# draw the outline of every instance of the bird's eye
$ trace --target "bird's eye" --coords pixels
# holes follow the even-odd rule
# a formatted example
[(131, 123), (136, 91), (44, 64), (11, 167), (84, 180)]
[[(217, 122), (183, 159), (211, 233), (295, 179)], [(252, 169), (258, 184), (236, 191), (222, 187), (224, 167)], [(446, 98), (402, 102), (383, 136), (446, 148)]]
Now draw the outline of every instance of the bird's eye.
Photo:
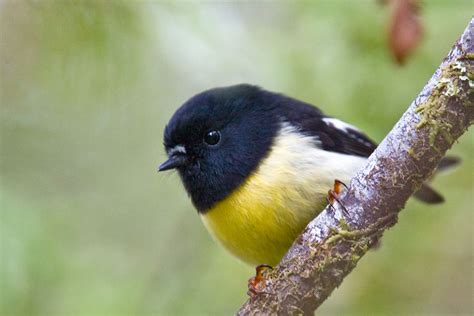
[(219, 131), (213, 130), (209, 131), (204, 135), (204, 141), (209, 145), (216, 145), (220, 140), (220, 135)]

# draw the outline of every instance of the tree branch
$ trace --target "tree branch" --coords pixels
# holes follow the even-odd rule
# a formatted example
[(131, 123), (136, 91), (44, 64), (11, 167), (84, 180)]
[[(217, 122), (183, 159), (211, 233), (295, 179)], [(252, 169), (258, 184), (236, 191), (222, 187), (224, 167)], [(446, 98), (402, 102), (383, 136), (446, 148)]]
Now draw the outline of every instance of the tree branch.
[(397, 223), (398, 214), (408, 199), (433, 172), (445, 153), (474, 121), (474, 18), (427, 84), (399, 121), (369, 158), (366, 165), (352, 180), (349, 188), (340, 199), (347, 212), (343, 212), (341, 206), (336, 202), (333, 209), (327, 208), (315, 219), (310, 223), (279, 264), (267, 277), (264, 292), (248, 300), (239, 310), (238, 315), (257, 314), (312, 314), (353, 269), (359, 260), (378, 240), (385, 230)]

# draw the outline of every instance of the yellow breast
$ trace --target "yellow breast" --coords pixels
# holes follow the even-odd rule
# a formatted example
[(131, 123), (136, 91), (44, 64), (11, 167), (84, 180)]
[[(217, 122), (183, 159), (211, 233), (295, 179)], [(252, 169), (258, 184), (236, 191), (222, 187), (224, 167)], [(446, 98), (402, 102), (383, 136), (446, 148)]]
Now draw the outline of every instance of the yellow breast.
[(322, 208), (322, 203), (307, 199), (300, 192), (289, 187), (274, 186), (270, 187), (266, 185), (258, 175), (253, 175), (247, 183), (207, 213), (202, 216), (202, 220), (215, 239), (222, 243), (224, 247), (242, 260), (252, 264), (265, 264), (276, 265), (289, 247), (305, 226), (316, 214), (318, 209)]
[(248, 177), (245, 183), (227, 197), (201, 216), (205, 225), (213, 237), (232, 253), (243, 261), (253, 264), (265, 264), (276, 265), (310, 220), (314, 218), (325, 206), (327, 192), (336, 178), (342, 181), (348, 181), (356, 169), (362, 164), (365, 159), (324, 151), (317, 147), (317, 140), (300, 134), (289, 125), (282, 129), (275, 142), (269, 155), (252, 175)]

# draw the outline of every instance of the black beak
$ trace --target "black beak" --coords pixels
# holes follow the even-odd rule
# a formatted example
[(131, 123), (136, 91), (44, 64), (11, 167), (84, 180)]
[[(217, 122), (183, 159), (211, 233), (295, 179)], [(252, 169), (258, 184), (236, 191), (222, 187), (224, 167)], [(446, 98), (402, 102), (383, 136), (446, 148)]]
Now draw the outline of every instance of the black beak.
[(187, 158), (185, 155), (179, 154), (174, 154), (169, 157), (169, 159), (162, 163), (158, 168), (158, 172), (159, 172), (176, 168), (183, 166), (187, 163)]

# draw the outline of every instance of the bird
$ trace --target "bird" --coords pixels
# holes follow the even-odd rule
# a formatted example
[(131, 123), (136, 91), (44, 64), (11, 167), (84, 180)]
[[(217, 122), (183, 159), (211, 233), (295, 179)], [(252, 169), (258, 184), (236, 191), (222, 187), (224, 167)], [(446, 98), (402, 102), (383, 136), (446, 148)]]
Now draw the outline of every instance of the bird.
[[(238, 84), (230, 86), (213, 88), (195, 95), (178, 108), (165, 127), (163, 143), (168, 159), (159, 166), (158, 171), (176, 169), (186, 190), (204, 225), (215, 240), (240, 260), (253, 265), (267, 264), (273, 267), (277, 264), (309, 222), (319, 214), (327, 205), (328, 190), (333, 186), (334, 180), (348, 183), (378, 145), (356, 127), (343, 121), (325, 114), (315, 106), (280, 93), (272, 92), (251, 84)], [(443, 197), (425, 183), (414, 196), (424, 202), (433, 204), (443, 202)], [(443, 162), (446, 167), (458, 162), (454, 159)]]

